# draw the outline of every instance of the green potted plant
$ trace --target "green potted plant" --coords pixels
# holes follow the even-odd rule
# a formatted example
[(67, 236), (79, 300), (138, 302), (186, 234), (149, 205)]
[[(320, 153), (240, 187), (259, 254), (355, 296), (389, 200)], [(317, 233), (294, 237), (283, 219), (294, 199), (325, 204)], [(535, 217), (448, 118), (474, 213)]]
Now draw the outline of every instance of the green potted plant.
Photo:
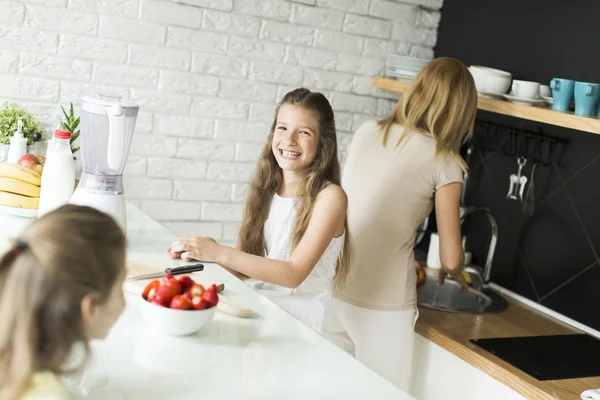
[(22, 130), (27, 141), (28, 147), (42, 140), (43, 136), (42, 134), (43, 130), (41, 125), (35, 116), (16, 103), (11, 103), (5, 102), (0, 109), (0, 162), (6, 161), (11, 138), (17, 129), (18, 120), (22, 120)]
[(67, 131), (71, 132), (70, 146), (75, 159), (76, 159), (75, 154), (81, 147), (75, 147), (75, 140), (79, 137), (80, 133), (79, 127), (80, 119), (79, 117), (75, 117), (74, 113), (73, 102), (70, 105), (69, 113), (67, 113), (61, 104), (61, 109), (65, 118), (62, 120), (60, 122), (61, 129)]
[(80, 122), (80, 117), (75, 117), (73, 103), (71, 103), (68, 114), (62, 105), (60, 106), (63, 114), (65, 118), (60, 120), (60, 129), (71, 132), (70, 145), (73, 156), (75, 167), (75, 174), (76, 178), (75, 183), (75, 187), (77, 187), (81, 173), (82, 169), (81, 161), (80, 157), (77, 157), (76, 154), (79, 150), (81, 148), (75, 145), (75, 141), (79, 138), (80, 134), (79, 126)]

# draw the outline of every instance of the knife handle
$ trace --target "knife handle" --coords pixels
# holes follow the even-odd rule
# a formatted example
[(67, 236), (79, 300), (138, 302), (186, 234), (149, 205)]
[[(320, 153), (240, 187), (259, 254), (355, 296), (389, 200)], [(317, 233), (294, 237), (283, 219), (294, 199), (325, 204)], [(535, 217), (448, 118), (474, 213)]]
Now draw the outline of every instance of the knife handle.
[(165, 269), (165, 274), (177, 275), (189, 273), (199, 271), (203, 271), (204, 267), (204, 265), (199, 263), (198, 264), (180, 267), (173, 268), (169, 268)]

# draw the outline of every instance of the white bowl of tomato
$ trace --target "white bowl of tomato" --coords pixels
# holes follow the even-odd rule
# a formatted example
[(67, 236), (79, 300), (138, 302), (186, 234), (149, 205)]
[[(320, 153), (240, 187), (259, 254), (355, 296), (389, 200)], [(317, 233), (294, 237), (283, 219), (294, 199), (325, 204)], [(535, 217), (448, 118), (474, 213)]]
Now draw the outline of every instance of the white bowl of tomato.
[(154, 280), (147, 285), (142, 294), (141, 313), (152, 330), (168, 335), (179, 336), (192, 334), (202, 329), (213, 319), (218, 301), (217, 289), (214, 284), (206, 288), (195, 282), (188, 276), (183, 276), (177, 279), (171, 275), (166, 275), (160, 280)]

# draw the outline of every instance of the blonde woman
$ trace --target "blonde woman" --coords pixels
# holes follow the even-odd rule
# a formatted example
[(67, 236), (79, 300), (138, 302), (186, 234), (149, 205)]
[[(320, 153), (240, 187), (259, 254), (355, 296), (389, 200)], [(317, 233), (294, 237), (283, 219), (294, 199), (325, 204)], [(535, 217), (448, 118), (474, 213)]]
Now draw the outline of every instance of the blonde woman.
[(355, 354), (357, 358), (402, 388), (409, 389), (413, 347), (413, 333), (417, 315), (416, 300), (416, 279), (413, 250), (416, 228), (432, 210), (434, 202), (440, 240), (440, 255), (443, 268), (462, 284), (467, 285), (460, 273), (463, 263), (459, 215), (462, 176), (467, 167), (459, 154), (459, 147), (472, 133), (476, 113), (477, 95), (472, 77), (466, 67), (459, 61), (451, 58), (438, 58), (427, 64), (413, 81), (389, 116), (380, 121), (367, 122), (359, 128), (354, 137), (345, 167), (342, 183), (348, 197), (348, 220), (353, 252), (345, 284), (334, 292), (334, 298), (325, 318), (324, 334), (337, 344)]
[(179, 238), (167, 251), (172, 258), (193, 259), (217, 263), (229, 269), (262, 281), (257, 288), (281, 307), (315, 330), (320, 331), (324, 316), (325, 305), (329, 303), (334, 282), (343, 283), (349, 259), (346, 230), (346, 196), (340, 185), (340, 168), (337, 156), (337, 144), (333, 110), (324, 95), (301, 87), (286, 94), (277, 109), (271, 131), (258, 162), (254, 178), (251, 183), (238, 242), (236, 249), (216, 243), (213, 239), (199, 236)]
[(66, 372), (65, 366), (75, 344), (83, 344), (87, 351), (89, 339), (103, 339), (124, 308), (124, 299), (121, 287), (125, 276), (125, 236), (115, 221), (105, 214), (87, 207), (68, 205), (50, 213), (31, 223), (0, 259), (0, 371), (0, 400), (66, 400), (70, 397), (56, 375)]

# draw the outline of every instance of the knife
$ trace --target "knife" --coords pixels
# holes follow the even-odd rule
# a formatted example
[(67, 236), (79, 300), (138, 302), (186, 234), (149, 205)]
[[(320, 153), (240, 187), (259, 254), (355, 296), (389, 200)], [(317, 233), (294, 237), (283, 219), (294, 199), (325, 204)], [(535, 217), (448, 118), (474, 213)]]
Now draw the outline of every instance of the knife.
[(199, 271), (203, 271), (205, 265), (198, 263), (197, 264), (179, 267), (171, 268), (167, 268), (163, 271), (153, 273), (138, 275), (127, 278), (128, 281), (144, 280), (149, 279), (159, 278), (165, 275), (170, 274), (174, 276)]

